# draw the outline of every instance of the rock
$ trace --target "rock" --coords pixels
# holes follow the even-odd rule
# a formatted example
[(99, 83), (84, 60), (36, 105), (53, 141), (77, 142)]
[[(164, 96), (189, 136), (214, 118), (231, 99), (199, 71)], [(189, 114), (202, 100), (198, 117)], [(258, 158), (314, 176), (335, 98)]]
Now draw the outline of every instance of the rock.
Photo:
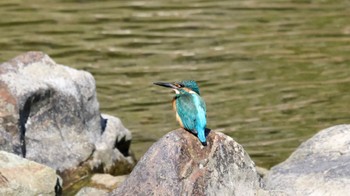
[(290, 195), (349, 195), (350, 185), (350, 125), (339, 125), (321, 131), (310, 139), (305, 142), (284, 162), (272, 168), (265, 178), (267, 189), (276, 190), (281, 190)]
[(107, 190), (110, 191), (116, 188), (125, 180), (127, 176), (126, 175), (120, 176), (113, 176), (109, 174), (94, 174), (90, 180), (92, 185), (97, 188), (102, 188)]
[(231, 138), (221, 133), (211, 131), (208, 136), (208, 146), (203, 146), (196, 137), (183, 129), (178, 129), (167, 134), (154, 144), (152, 146), (141, 159), (129, 176), (120, 186), (111, 193), (111, 195), (256, 195), (260, 189), (260, 180), (256, 171), (255, 166), (249, 156), (244, 150), (242, 146), (237, 143)]
[[(95, 174), (93, 175), (83, 179), (79, 182), (75, 183), (71, 188), (70, 186), (68, 190), (67, 188), (64, 193), (66, 195), (105, 195), (109, 192), (116, 188), (126, 179), (127, 175), (117, 176), (113, 176), (109, 174)], [(96, 191), (98, 191), (104, 194), (101, 194)], [(80, 186), (80, 190), (78, 189)]]
[[(79, 71), (69, 67), (57, 64), (46, 54), (39, 52), (28, 52), (0, 65), (0, 149), (20, 155), (26, 158), (49, 166), (59, 171), (63, 178), (84, 176), (96, 170), (113, 174), (124, 174), (130, 171), (135, 162), (129, 151), (129, 145), (131, 141), (131, 134), (121, 123), (119, 119), (109, 116), (101, 117), (99, 110), (99, 104), (96, 97), (95, 80), (89, 72)], [(112, 160), (105, 158), (112, 156)]]
[(59, 178), (56, 174), (55, 170), (51, 168), (46, 166), (20, 157), (14, 154), (3, 151), (0, 151), (0, 195), (21, 195), (25, 196), (32, 195), (55, 195), (55, 188), (57, 181)]
[(130, 173), (132, 169), (136, 163), (134, 156), (130, 149), (130, 146), (132, 137), (130, 131), (124, 127), (120, 120), (120, 119), (106, 114), (102, 114), (102, 118), (106, 119), (107, 125), (103, 133), (99, 139), (95, 142), (96, 149), (93, 155), (93, 159), (90, 163), (96, 172), (105, 173), (110, 173), (116, 175), (126, 174)]
[(260, 189), (257, 194), (257, 196), (289, 196), (289, 195), (282, 191), (276, 190), (268, 190)]
[(257, 166), (255, 167), (258, 174), (261, 178), (262, 178), (268, 174), (269, 170), (265, 168)]
[(91, 187), (85, 187), (81, 189), (75, 196), (107, 196), (108, 194), (108, 192), (104, 190), (99, 189)]

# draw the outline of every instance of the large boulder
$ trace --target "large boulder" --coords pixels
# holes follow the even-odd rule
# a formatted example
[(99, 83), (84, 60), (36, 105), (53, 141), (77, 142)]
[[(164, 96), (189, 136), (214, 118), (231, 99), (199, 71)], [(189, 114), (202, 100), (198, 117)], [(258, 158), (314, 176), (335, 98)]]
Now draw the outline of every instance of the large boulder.
[[(119, 119), (108, 115), (101, 117), (99, 110), (99, 104), (96, 97), (95, 80), (90, 73), (57, 64), (48, 56), (41, 52), (28, 52), (0, 65), (0, 149), (20, 155), (26, 158), (49, 166), (57, 170), (62, 174), (72, 176), (73, 174), (84, 175), (94, 170), (114, 174), (124, 174), (130, 171), (135, 162), (129, 152), (129, 147), (131, 140), (131, 134), (121, 123)], [(120, 164), (129, 166), (122, 171)], [(107, 160), (107, 156), (113, 158)]]
[(266, 182), (266, 188), (273, 190), (281, 190), (290, 195), (349, 195), (350, 191), (350, 125), (339, 125), (321, 131), (310, 139), (305, 142), (284, 162), (272, 168), (265, 178)]
[(260, 189), (260, 180), (254, 166), (254, 164), (241, 145), (237, 143), (231, 138), (222, 133), (211, 131), (208, 136), (208, 146), (203, 146), (195, 136), (182, 129), (178, 129), (167, 134), (154, 144), (152, 146), (141, 159), (127, 179), (122, 183), (120, 187), (114, 190), (110, 195), (212, 195), (256, 195)]
[(61, 185), (59, 178), (56, 174), (55, 170), (47, 166), (43, 165), (37, 163), (20, 157), (14, 154), (3, 151), (0, 151), (0, 195), (14, 195), (18, 196), (43, 195), (51, 195), (60, 194), (56, 191), (59, 190)]

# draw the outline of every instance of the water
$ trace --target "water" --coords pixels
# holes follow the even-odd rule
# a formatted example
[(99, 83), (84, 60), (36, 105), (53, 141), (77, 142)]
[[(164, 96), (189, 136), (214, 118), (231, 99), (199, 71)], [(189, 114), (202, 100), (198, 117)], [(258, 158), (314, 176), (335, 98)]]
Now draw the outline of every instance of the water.
[(124, 124), (133, 134), (132, 148), (139, 158), (151, 144), (168, 132), (178, 127), (170, 102), (172, 95), (168, 90), (152, 85), (156, 81), (177, 81), (185, 79), (193, 79), (198, 81), (208, 109), (208, 127), (226, 133), (242, 144), (258, 166), (270, 167), (284, 160), (301, 143), (321, 129), (337, 124), (350, 123), (350, 2), (346, 0), (295, 0), (207, 1), (203, 0), (191, 1), (103, 1), (83, 0), (33, 0), (29, 2), (22, 0), (1, 0), (0, 5), (0, 62), (5, 61), (21, 53), (32, 50), (40, 50), (50, 55), (56, 62), (92, 72), (96, 80), (98, 95), (102, 112), (120, 117)]

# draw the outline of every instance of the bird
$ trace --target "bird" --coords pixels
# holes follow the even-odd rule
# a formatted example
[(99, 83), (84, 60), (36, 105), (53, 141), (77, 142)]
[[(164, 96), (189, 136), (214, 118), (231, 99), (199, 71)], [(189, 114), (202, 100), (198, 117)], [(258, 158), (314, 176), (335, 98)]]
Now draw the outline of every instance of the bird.
[(205, 133), (207, 121), (206, 118), (206, 105), (200, 94), (199, 88), (197, 84), (194, 80), (187, 80), (179, 82), (154, 82), (154, 84), (164, 87), (170, 88), (175, 91), (175, 96), (173, 97), (172, 104), (174, 110), (176, 114), (176, 119), (179, 123), (181, 127), (197, 136), (202, 145), (206, 146), (207, 142)]

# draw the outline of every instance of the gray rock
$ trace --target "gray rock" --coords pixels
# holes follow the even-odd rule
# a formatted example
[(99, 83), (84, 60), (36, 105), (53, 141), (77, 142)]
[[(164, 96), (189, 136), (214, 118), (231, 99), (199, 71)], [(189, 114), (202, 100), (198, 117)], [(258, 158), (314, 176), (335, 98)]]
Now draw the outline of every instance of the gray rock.
[(127, 129), (126, 129), (118, 118), (106, 114), (102, 114), (102, 118), (107, 120), (107, 125), (102, 135), (96, 140), (95, 145), (96, 148), (93, 157), (92, 161), (90, 163), (91, 167), (97, 172), (104, 173), (110, 173), (116, 175), (126, 174), (130, 173), (132, 169), (136, 163), (134, 156), (130, 149), (131, 139), (132, 139), (131, 132)]
[(0, 151), (0, 195), (14, 195), (18, 196), (43, 195), (55, 195), (55, 187), (58, 177), (54, 169), (20, 157), (14, 154), (3, 151)]
[[(85, 187), (81, 188), (77, 194), (74, 195), (78, 196), (93, 195), (93, 196), (98, 195), (98, 196), (103, 195), (108, 195), (108, 192), (110, 192), (117, 187), (126, 179), (127, 175), (117, 176), (113, 176), (109, 174), (94, 174), (89, 180), (88, 182)], [(75, 191), (71, 191), (69, 190), (64, 193), (68, 195), (73, 195)]]
[[(85, 175), (93, 170), (105, 171), (115, 175), (129, 172), (134, 164), (134, 160), (129, 152), (129, 146), (131, 139), (131, 134), (115, 117), (106, 116), (108, 125), (99, 113), (99, 104), (96, 97), (95, 80), (89, 72), (79, 71), (69, 67), (57, 64), (46, 54), (39, 52), (28, 52), (0, 65), (0, 149), (17, 154), (29, 159), (49, 166), (57, 170), (65, 176)], [(119, 145), (123, 146), (121, 153), (118, 149)], [(122, 171), (121, 166), (129, 165)], [(112, 160), (105, 159), (112, 156)], [(120, 139), (121, 144), (117, 143)]]
[(305, 142), (284, 162), (272, 168), (265, 178), (266, 182), (266, 188), (273, 190), (281, 190), (290, 195), (349, 195), (350, 191), (350, 125), (339, 125), (321, 131), (310, 139)]
[(141, 159), (127, 179), (122, 183), (120, 187), (114, 190), (110, 195), (212, 195), (257, 195), (260, 190), (260, 185), (259, 178), (252, 161), (241, 145), (237, 143), (231, 138), (221, 133), (212, 131), (208, 134), (208, 145), (203, 147), (196, 137), (183, 129), (179, 129), (169, 133), (163, 137), (152, 146)]
[(110, 191), (116, 188), (125, 180), (127, 176), (126, 175), (120, 176), (113, 176), (109, 174), (94, 174), (91, 178), (90, 180), (92, 185), (97, 188), (97, 187), (105, 189), (109, 191)]
[(102, 190), (97, 188), (91, 187), (85, 187), (81, 189), (80, 189), (78, 193), (74, 196), (107, 196), (108, 194), (109, 193), (105, 190)]

